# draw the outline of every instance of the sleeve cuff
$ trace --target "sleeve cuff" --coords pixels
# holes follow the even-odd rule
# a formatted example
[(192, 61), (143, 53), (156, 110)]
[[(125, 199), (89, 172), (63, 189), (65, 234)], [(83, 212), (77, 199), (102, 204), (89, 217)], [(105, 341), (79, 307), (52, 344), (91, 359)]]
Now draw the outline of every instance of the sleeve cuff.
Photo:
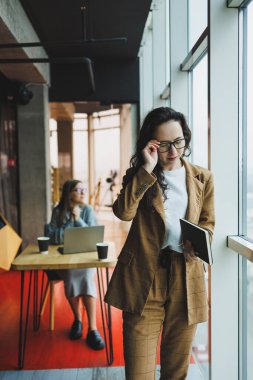
[(143, 181), (147, 182), (151, 185), (156, 182), (157, 178), (155, 174), (152, 172), (153, 173), (148, 173), (143, 166), (141, 166), (137, 173), (137, 174)]
[(74, 226), (79, 227), (85, 227), (86, 225), (84, 221), (80, 218), (80, 219), (74, 222)]

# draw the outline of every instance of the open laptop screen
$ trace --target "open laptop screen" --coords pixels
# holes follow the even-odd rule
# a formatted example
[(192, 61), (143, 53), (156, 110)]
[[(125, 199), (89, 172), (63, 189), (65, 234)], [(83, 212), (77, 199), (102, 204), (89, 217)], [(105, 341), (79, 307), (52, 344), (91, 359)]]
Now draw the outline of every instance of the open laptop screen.
[(63, 254), (76, 253), (96, 251), (96, 243), (103, 242), (104, 236), (104, 225), (98, 225), (100, 226), (82, 227), (77, 227), (69, 228), (65, 229), (64, 234), (64, 241)]

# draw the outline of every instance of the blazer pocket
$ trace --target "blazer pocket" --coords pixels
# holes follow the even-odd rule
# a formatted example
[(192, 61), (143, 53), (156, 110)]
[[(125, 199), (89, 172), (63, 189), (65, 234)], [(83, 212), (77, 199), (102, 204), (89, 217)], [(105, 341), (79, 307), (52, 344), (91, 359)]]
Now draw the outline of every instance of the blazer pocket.
[(130, 265), (131, 262), (134, 256), (135, 255), (128, 251), (124, 251), (124, 249), (120, 254), (118, 258), (118, 262), (119, 262), (125, 265)]

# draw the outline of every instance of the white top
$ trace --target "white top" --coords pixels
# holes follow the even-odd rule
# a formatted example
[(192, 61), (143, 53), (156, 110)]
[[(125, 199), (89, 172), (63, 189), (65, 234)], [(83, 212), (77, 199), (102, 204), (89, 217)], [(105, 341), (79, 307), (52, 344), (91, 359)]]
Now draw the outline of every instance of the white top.
[(164, 202), (165, 218), (166, 221), (165, 230), (164, 242), (163, 243), (162, 248), (169, 246), (173, 250), (179, 252), (183, 252), (183, 251), (180, 222), (179, 219), (181, 218), (185, 218), (188, 204), (188, 195), (186, 185), (186, 174), (184, 164), (181, 168), (174, 170), (168, 171), (164, 170), (165, 181), (167, 185), (167, 189), (165, 193), (167, 198)]

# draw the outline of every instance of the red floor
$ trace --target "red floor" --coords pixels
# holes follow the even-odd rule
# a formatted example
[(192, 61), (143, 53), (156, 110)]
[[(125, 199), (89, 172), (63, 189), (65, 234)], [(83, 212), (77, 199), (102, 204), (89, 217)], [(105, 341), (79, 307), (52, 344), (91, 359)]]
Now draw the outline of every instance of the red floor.
[[(72, 341), (68, 339), (68, 332), (73, 320), (69, 306), (64, 296), (63, 281), (56, 285), (55, 294), (55, 329), (53, 332), (49, 331), (49, 312), (48, 303), (44, 313), (39, 331), (34, 332), (32, 328), (32, 316), (31, 311), (28, 332), (26, 353), (24, 369), (46, 369), (102, 367), (107, 365), (105, 350), (99, 351), (91, 350), (85, 343), (85, 338), (87, 330), (87, 320), (84, 312), (84, 338), (77, 341)], [(17, 370), (18, 350), (19, 320), (20, 284), (20, 273), (16, 272), (8, 272), (6, 273), (0, 273), (0, 287), (1, 291), (0, 296), (1, 301), (0, 306), (0, 370)], [(114, 366), (124, 366), (122, 339), (122, 326), (121, 311), (112, 307), (113, 340), (114, 352)], [(98, 328), (102, 336), (102, 324), (99, 301), (97, 304)]]
[[(85, 340), (87, 329), (87, 322), (86, 315), (84, 315), (84, 338), (77, 341), (72, 341), (68, 339), (68, 335), (69, 329), (73, 321), (71, 312), (68, 304), (64, 296), (63, 285), (63, 281), (56, 285), (55, 298), (55, 329), (53, 332), (49, 331), (49, 312), (47, 304), (41, 323), (40, 330), (35, 333), (32, 329), (32, 314), (30, 313), (29, 329), (28, 330), (26, 356), (24, 369), (42, 369), (92, 367), (107, 366), (105, 350), (99, 351), (92, 350), (86, 345)], [(19, 324), (20, 274), (15, 272), (0, 273), (1, 302), (0, 307), (0, 370), (10, 370), (17, 369)], [(113, 365), (118, 366), (124, 365), (123, 357), (121, 312), (112, 307), (113, 343), (115, 353), (115, 357)], [(102, 325), (99, 301), (97, 305), (98, 315), (98, 328), (102, 336)]]

